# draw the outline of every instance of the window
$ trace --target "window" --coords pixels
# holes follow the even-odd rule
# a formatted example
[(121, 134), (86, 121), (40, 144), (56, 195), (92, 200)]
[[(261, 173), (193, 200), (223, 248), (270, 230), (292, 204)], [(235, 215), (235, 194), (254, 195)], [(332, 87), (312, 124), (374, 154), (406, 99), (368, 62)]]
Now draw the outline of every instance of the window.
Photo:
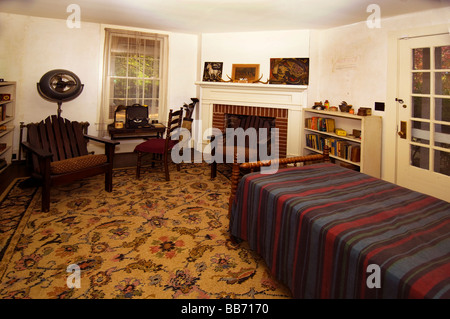
[(114, 119), (114, 112), (119, 105), (129, 106), (137, 103), (148, 106), (150, 119), (158, 119), (160, 113), (164, 113), (164, 84), (166, 45), (167, 45), (166, 36), (163, 35), (122, 30), (106, 29), (105, 49), (103, 79), (103, 96), (101, 121), (104, 125), (103, 130), (106, 131), (106, 125)]

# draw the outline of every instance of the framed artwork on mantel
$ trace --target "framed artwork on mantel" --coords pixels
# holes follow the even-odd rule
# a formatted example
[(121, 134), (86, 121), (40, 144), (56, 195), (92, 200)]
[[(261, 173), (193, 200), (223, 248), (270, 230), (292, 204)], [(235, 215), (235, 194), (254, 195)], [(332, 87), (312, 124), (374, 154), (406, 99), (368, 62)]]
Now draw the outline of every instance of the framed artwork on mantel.
[(270, 58), (270, 71), (269, 84), (279, 84), (302, 85), (308, 85), (309, 77), (309, 58)]
[(247, 83), (251, 83), (258, 80), (259, 74), (260, 65), (258, 64), (233, 64), (232, 67), (232, 79), (234, 82)]

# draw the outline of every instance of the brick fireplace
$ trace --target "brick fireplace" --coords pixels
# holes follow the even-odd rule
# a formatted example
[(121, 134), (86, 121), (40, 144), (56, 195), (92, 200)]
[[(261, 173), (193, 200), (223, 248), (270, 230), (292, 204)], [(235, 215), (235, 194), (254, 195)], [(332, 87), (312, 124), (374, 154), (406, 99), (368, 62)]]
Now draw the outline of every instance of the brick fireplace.
[(288, 120), (288, 110), (286, 109), (247, 106), (239, 105), (235, 105), (213, 104), (212, 123), (212, 127), (225, 132), (226, 126), (226, 115), (251, 115), (275, 119), (275, 128), (279, 128), (279, 157), (286, 157), (287, 151), (287, 142)]
[(213, 82), (196, 82), (200, 89), (200, 97), (199, 114), (196, 128), (194, 134), (198, 149), (204, 149), (209, 141), (205, 137), (209, 128), (215, 128), (225, 131), (225, 114), (244, 115), (255, 115), (265, 117), (275, 118), (275, 127), (279, 129), (279, 157), (302, 155), (301, 138), (302, 109), (307, 103), (307, 86), (287, 85), (257, 84)]

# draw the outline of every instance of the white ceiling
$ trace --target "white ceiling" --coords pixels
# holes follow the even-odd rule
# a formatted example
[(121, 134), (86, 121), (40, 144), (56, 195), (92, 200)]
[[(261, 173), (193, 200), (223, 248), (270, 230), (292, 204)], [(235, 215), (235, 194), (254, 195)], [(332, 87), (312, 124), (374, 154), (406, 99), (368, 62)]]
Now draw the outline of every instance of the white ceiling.
[(365, 21), (373, 12), (367, 12), (368, 4), (375, 4), (379, 6), (382, 18), (450, 6), (450, 0), (0, 0), (0, 11), (10, 13), (53, 18), (66, 19), (72, 13), (67, 11), (67, 7), (71, 4), (79, 5), (81, 13), (81, 21), (121, 25), (167, 31), (191, 33), (236, 32), (253, 31), (308, 29), (323, 29)]

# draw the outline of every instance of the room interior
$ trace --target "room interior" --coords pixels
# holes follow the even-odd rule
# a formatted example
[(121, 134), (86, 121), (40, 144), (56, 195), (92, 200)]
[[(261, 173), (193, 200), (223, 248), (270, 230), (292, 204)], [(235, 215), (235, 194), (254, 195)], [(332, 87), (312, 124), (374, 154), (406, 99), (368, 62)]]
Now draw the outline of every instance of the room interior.
[[(204, 137), (204, 129), (214, 126), (213, 110), (216, 104), (247, 105), (264, 108), (270, 105), (278, 105), (287, 112), (286, 148), (283, 154), (288, 157), (304, 155), (305, 140), (301, 128), (305, 120), (303, 110), (325, 100), (337, 107), (343, 100), (353, 104), (356, 111), (359, 107), (369, 108), (372, 115), (381, 117), (379, 177), (386, 182), (397, 183), (398, 111), (401, 106), (397, 100), (399, 88), (399, 39), (413, 38), (450, 32), (450, 2), (446, 0), (429, 1), (425, 0), (347, 0), (343, 1), (323, 0), (312, 1), (228, 0), (209, 1), (205, 0), (126, 1), (80, 0), (76, 2), (80, 11), (80, 26), (68, 27), (67, 21), (74, 18), (69, 7), (73, 1), (59, 1), (55, 3), (49, 0), (18, 1), (8, 0), (0, 2), (0, 39), (9, 45), (0, 50), (0, 78), (17, 83), (12, 160), (18, 160), (20, 143), (20, 123), (37, 122), (50, 115), (56, 114), (56, 104), (42, 99), (36, 89), (36, 84), (44, 73), (53, 69), (67, 69), (77, 74), (84, 85), (84, 91), (75, 100), (63, 103), (62, 116), (73, 121), (89, 121), (89, 135), (99, 135), (100, 111), (102, 107), (102, 82), (105, 29), (109, 28), (163, 34), (168, 38), (167, 87), (164, 105), (160, 107), (159, 121), (163, 122), (171, 109), (176, 109), (198, 97), (200, 101), (193, 115), (194, 148), (201, 153), (209, 142)], [(263, 81), (270, 76), (270, 58), (295, 58), (309, 58), (309, 84), (299, 86), (239, 83), (206, 83), (202, 80), (206, 61), (223, 62), (223, 79), (232, 75), (232, 64), (258, 64)], [(116, 154), (134, 156), (133, 150), (143, 139), (122, 139), (115, 149)], [(125, 164), (134, 165), (134, 157)], [(91, 150), (99, 151), (94, 144)]]
[[(91, 123), (90, 133), (96, 135), (101, 97), (102, 48), (105, 27), (114, 26), (161, 33), (169, 35), (168, 87), (165, 113), (170, 108), (179, 107), (202, 94), (200, 86), (205, 61), (223, 61), (223, 75), (231, 76), (233, 63), (259, 63), (261, 76), (268, 77), (271, 57), (308, 57), (310, 61), (309, 83), (301, 104), (311, 107), (315, 102), (328, 100), (335, 106), (344, 100), (356, 106), (374, 108), (375, 101), (385, 103), (385, 111), (373, 113), (383, 118), (382, 139), (382, 179), (395, 182), (395, 158), (396, 102), (391, 63), (395, 63), (391, 36), (396, 33), (405, 36), (414, 31), (438, 28), (448, 30), (448, 1), (377, 1), (380, 9), (381, 27), (369, 28), (367, 23), (374, 11), (367, 11), (370, 1), (346, 1), (339, 5), (331, 1), (317, 1), (313, 4), (301, 1), (290, 1), (275, 5), (267, 1), (258, 1), (245, 4), (217, 2), (205, 5), (200, 1), (178, 3), (176, 6), (170, 1), (153, 5), (137, 1), (127, 6), (115, 2), (104, 11), (101, 2), (79, 2), (81, 10), (81, 28), (70, 28), (66, 26), (68, 2), (59, 2), (57, 6), (47, 1), (3, 1), (0, 5), (1, 14), (2, 40), (10, 46), (1, 52), (2, 78), (17, 81), (17, 103), (15, 121), (15, 137), (19, 136), (19, 123), (40, 120), (43, 114), (55, 114), (55, 106), (39, 97), (36, 90), (36, 83), (45, 72), (57, 68), (73, 70), (82, 80), (86, 88), (77, 100), (65, 103), (62, 115), (73, 120), (85, 120)], [(131, 152), (133, 147), (125, 141), (118, 147), (118, 152)], [(14, 138), (13, 153), (18, 154), (19, 142)], [(196, 119), (202, 119), (201, 104), (195, 115)], [(292, 155), (298, 155), (299, 149), (294, 149)], [(192, 18), (198, 14), (202, 19)], [(296, 121), (302, 116), (297, 114)]]

